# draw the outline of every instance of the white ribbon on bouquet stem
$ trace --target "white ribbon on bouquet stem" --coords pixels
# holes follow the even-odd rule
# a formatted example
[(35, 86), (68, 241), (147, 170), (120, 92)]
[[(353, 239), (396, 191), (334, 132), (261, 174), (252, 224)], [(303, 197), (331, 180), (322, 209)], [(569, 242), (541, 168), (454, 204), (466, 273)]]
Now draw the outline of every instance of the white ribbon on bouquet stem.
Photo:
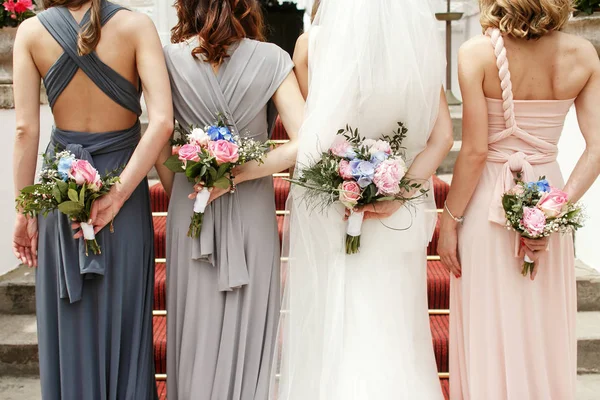
[(351, 213), (348, 219), (347, 231), (346, 232), (348, 236), (355, 237), (361, 236), (362, 225), (364, 218), (364, 212), (351, 212)]
[(204, 213), (207, 205), (210, 198), (210, 194), (211, 194), (208, 188), (204, 187), (203, 188), (200, 192), (198, 192), (194, 203), (194, 207), (193, 209), (194, 213)]
[(84, 222), (80, 222), (81, 229), (83, 233), (84, 239), (89, 241), (94, 240), (96, 238), (93, 225)]

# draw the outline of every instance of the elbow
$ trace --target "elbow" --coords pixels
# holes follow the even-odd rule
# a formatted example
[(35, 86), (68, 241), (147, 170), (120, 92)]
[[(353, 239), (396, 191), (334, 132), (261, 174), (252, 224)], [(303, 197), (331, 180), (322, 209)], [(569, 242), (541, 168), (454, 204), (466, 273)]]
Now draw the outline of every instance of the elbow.
[(35, 128), (27, 124), (23, 124), (17, 123), (15, 134), (15, 143), (23, 144), (32, 141), (39, 141), (39, 129), (35, 129)]
[(487, 147), (485, 148), (481, 148), (463, 147), (460, 152), (460, 154), (464, 159), (468, 161), (469, 165), (480, 165), (484, 164), (487, 160), (488, 156), (488, 151)]
[(161, 138), (163, 138), (166, 142), (170, 138), (174, 130), (174, 124), (173, 119), (164, 116), (154, 118), (149, 121), (149, 125), (153, 127), (159, 133)]

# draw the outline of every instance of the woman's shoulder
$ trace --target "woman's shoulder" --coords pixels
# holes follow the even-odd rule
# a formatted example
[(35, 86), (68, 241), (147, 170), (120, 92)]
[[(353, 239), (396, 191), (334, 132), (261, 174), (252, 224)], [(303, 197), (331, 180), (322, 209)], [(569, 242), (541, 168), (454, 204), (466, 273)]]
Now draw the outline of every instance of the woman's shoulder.
[(277, 60), (283, 57), (290, 57), (288, 53), (283, 49), (277, 45), (273, 43), (268, 42), (264, 42), (251, 39), (244, 39), (243, 44), (254, 46), (256, 47), (255, 52), (260, 56), (270, 59)]

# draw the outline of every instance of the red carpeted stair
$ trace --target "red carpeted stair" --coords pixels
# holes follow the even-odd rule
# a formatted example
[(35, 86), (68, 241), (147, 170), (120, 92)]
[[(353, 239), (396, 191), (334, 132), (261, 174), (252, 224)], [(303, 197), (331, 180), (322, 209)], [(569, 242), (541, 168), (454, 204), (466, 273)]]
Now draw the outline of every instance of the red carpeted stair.
[[(166, 266), (164, 260), (166, 256), (166, 214), (168, 210), (168, 199), (161, 185), (157, 184), (150, 189), (154, 219), (156, 268), (154, 308), (155, 312), (154, 323), (154, 353), (156, 368), (158, 392), (161, 400), (166, 399), (166, 384), (164, 380), (166, 372)], [(437, 246), (439, 231), (438, 226), (428, 250), (429, 259), (427, 264), (428, 288), (428, 300), (430, 312), (430, 321), (433, 338), (433, 343), (438, 369), (441, 374), (441, 383), (445, 397), (449, 399), (449, 387), (447, 378), (448, 364), (449, 299), (450, 280), (448, 272), (438, 260), (437, 253)], [(284, 211), (290, 184), (282, 177), (275, 177), (274, 181), (277, 210)], [(437, 208), (442, 208), (449, 189), (449, 185), (434, 177), (434, 190)], [(272, 140), (283, 140), (288, 139), (283, 126), (278, 120)], [(284, 216), (278, 214), (277, 219), (281, 237)]]

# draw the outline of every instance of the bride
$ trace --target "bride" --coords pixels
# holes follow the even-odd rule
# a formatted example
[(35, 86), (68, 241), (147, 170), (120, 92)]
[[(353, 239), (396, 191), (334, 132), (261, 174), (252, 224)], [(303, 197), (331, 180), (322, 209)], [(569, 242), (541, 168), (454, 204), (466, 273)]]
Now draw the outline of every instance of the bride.
[[(287, 204), (292, 216), (288, 219), (284, 250), (288, 255), (284, 271), (286, 290), (280, 325), (280, 344), (271, 381), (271, 400), (352, 400), (443, 399), (433, 352), (426, 297), (426, 247), (432, 236), (436, 217), (433, 193), (415, 206), (407, 207), (398, 202), (383, 202), (365, 211), (360, 255), (346, 255), (344, 245), (345, 222), (343, 206), (332, 208), (322, 213), (308, 209), (302, 198), (302, 189), (293, 188)], [(300, 133), (297, 172), (317, 158), (321, 150), (329, 147), (338, 129), (348, 124), (359, 129), (362, 135), (373, 139), (392, 132), (399, 122), (404, 122), (409, 130), (405, 143), (409, 178), (423, 182), (428, 181), (452, 146), (452, 123), (441, 86), (445, 66), (435, 21), (427, 0), (322, 0), (309, 41), (309, 67), (310, 81), (305, 122)]]

